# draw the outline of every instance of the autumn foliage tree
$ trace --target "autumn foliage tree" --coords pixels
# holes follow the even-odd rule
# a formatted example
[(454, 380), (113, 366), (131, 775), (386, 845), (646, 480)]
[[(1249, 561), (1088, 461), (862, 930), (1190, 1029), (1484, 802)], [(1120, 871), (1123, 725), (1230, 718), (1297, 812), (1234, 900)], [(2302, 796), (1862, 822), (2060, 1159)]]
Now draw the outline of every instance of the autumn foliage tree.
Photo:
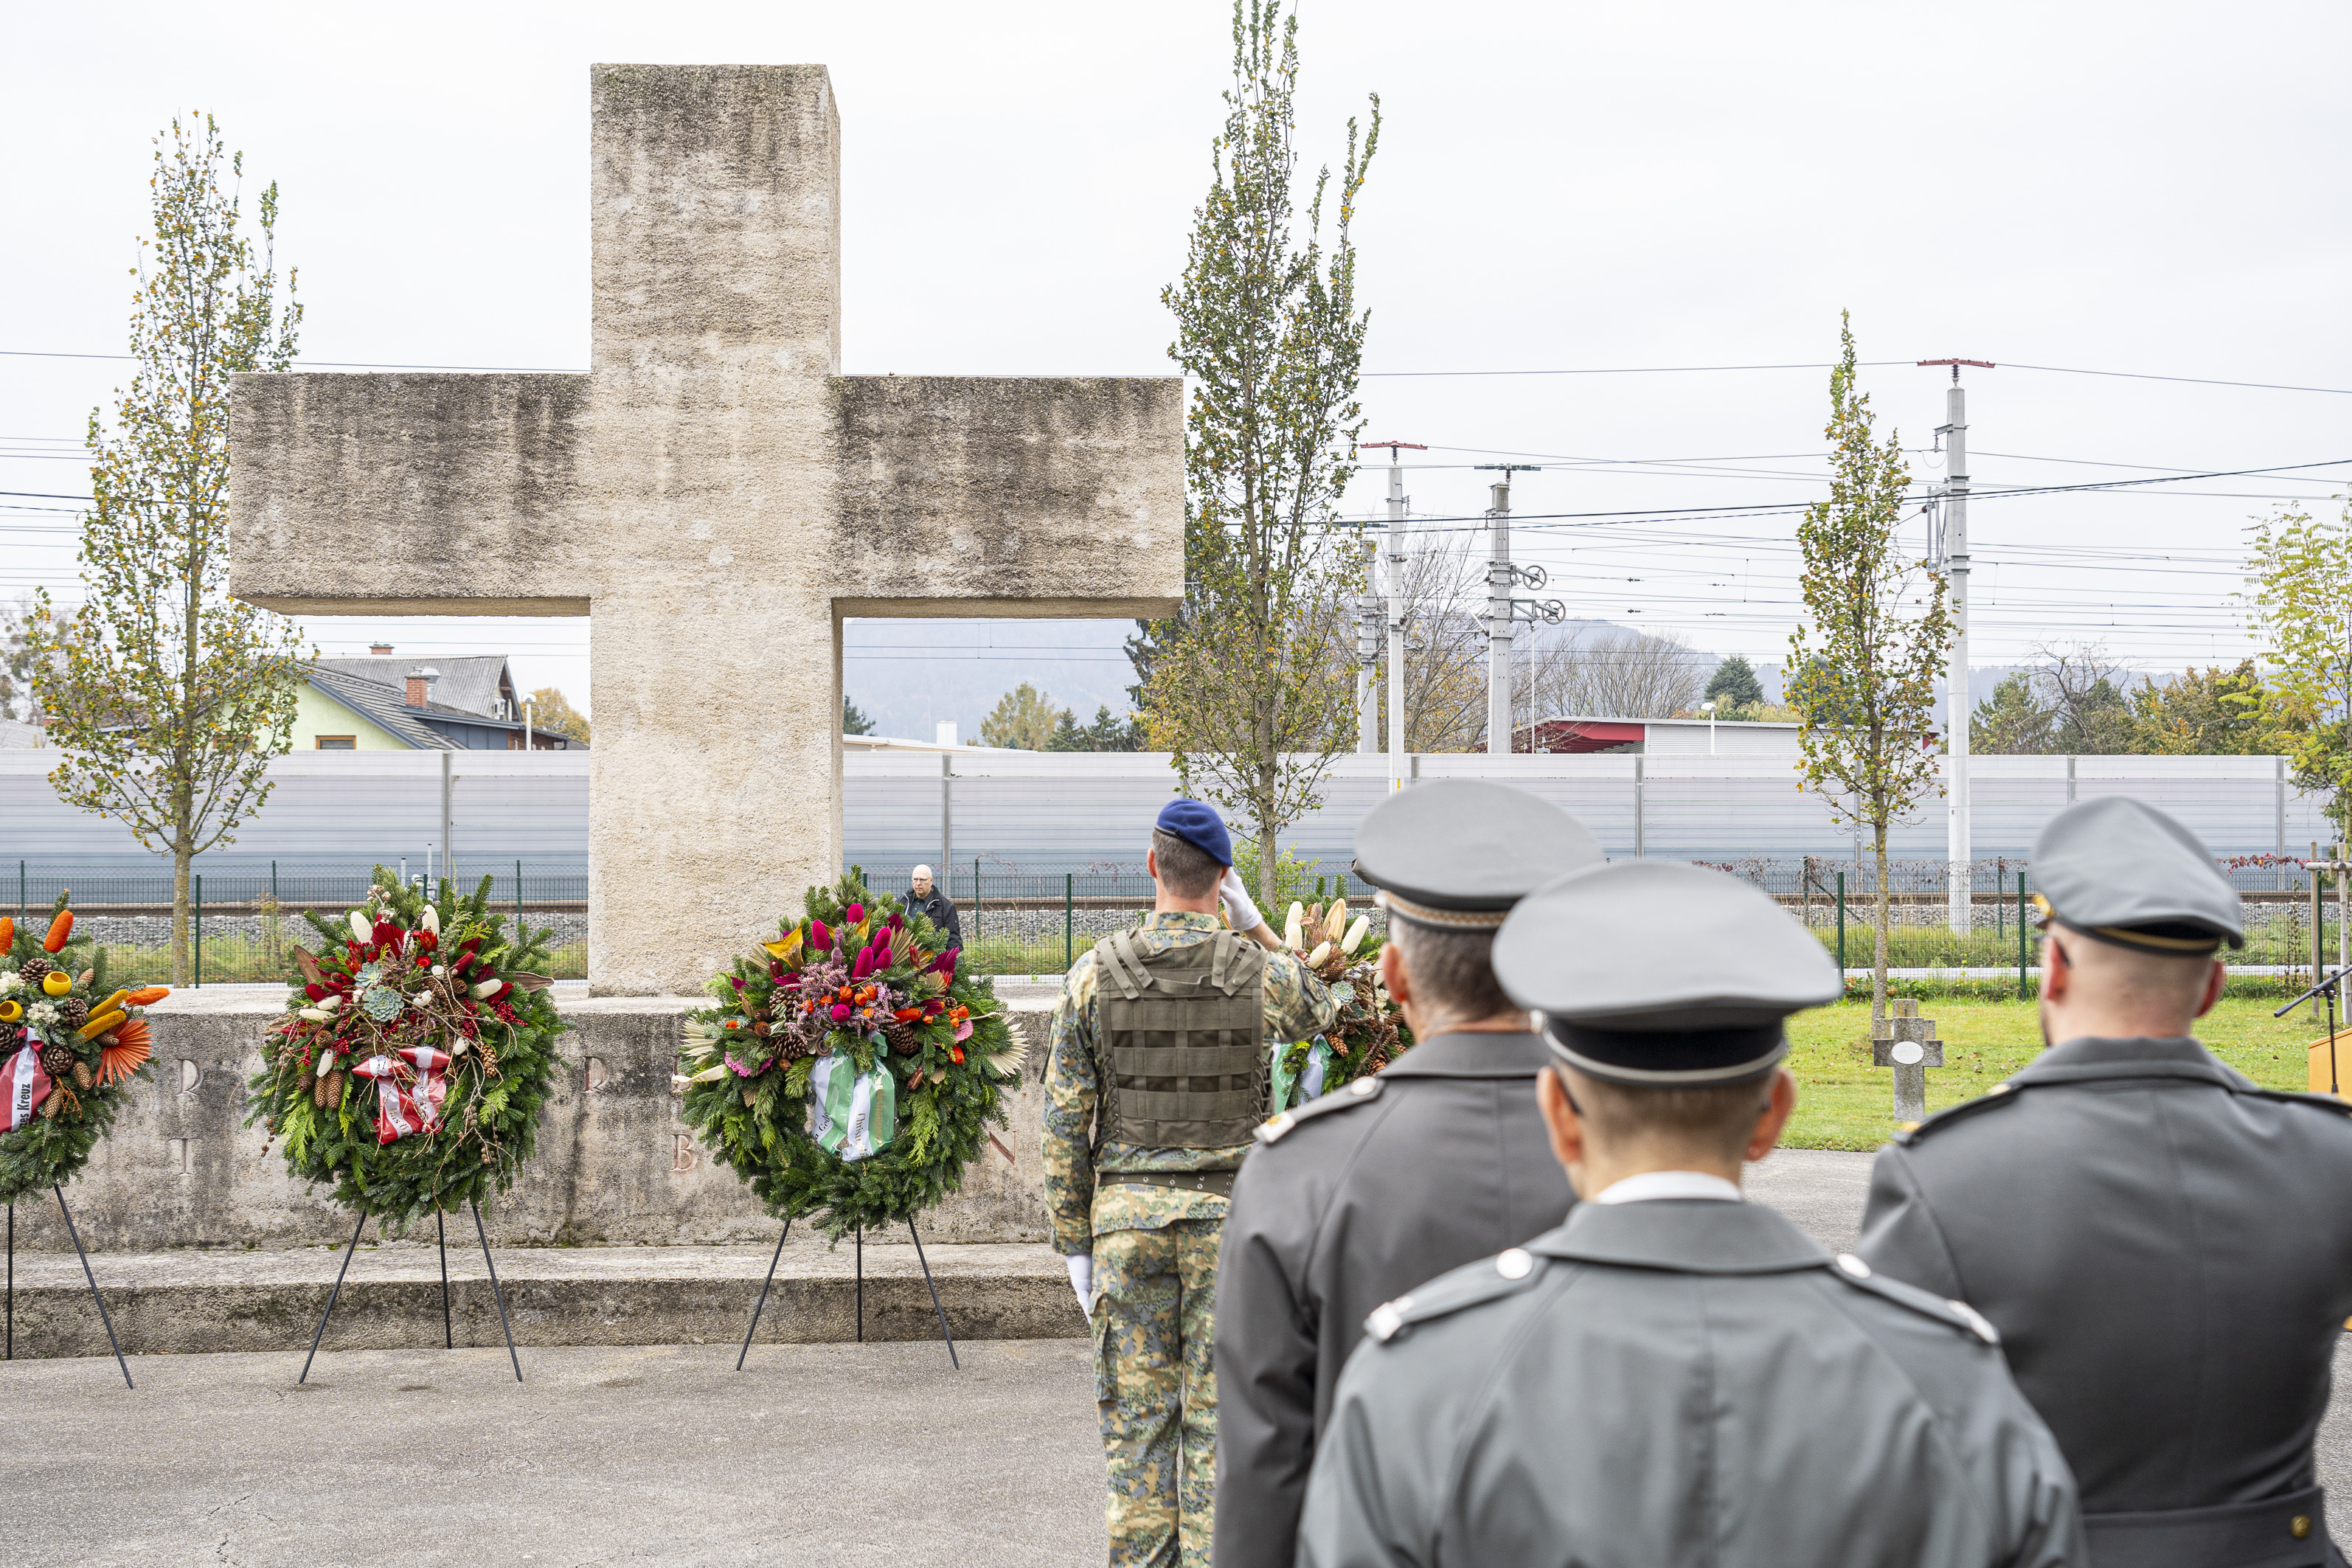
[[(1234, 75), (1223, 128), (1213, 145), (1213, 184), (1197, 211), (1183, 274), (1161, 297), (1177, 320), (1176, 358), (1192, 388), (1186, 426), (1186, 602), (1181, 618), (1149, 629), (1143, 706), (1153, 744), (1168, 751), (1186, 788), (1245, 817), (1258, 847), (1261, 889), (1271, 903), (1278, 831), (1319, 804), (1318, 785), (1336, 753), (1353, 740), (1353, 679), (1343, 605), (1361, 573), (1333, 521), (1364, 425), (1357, 395), (1368, 313), (1356, 310), (1352, 216), (1379, 140), (1379, 99), (1360, 143), (1352, 119), (1336, 191), (1328, 167), (1318, 174), (1302, 214), (1295, 205), (1294, 95), (1298, 70), (1296, 20), (1275, 0), (1235, 0)], [(1336, 227), (1328, 251), (1322, 234), (1326, 198), (1336, 198)]]
[(1802, 618), (1790, 638), (1784, 694), (1798, 716), (1802, 783), (1821, 794), (1832, 816), (1851, 823), (1872, 841), (1876, 876), (1873, 998), (1874, 1021), (1884, 1016), (1891, 915), (1888, 862), (1889, 828), (1938, 785), (1939, 756), (1927, 742), (1937, 715), (1937, 683), (1952, 631), (1945, 577), (1903, 553), (1895, 535), (1910, 477), (1895, 433), (1875, 444), (1868, 396), (1854, 387), (1855, 351), (1849, 317), (1842, 324), (1842, 356), (1831, 377), (1830, 497), (1808, 508), (1799, 530)]
[(2329, 811), (2346, 839), (2352, 840), (2352, 500), (2336, 518), (2314, 518), (2306, 508), (2287, 509), (2255, 526), (2247, 597), (2270, 676), (2264, 706), (2274, 729), (2292, 733), (2292, 761), (2298, 787), (2329, 795)]
[(93, 503), (82, 521), (80, 605), (66, 609), (40, 594), (28, 631), (40, 708), (66, 757), (49, 777), (61, 799), (126, 826), (142, 847), (171, 855), (173, 864), (173, 980), (187, 981), (191, 862), (202, 851), (234, 841), (234, 828), (260, 810), (270, 791), (266, 764), (289, 746), (305, 655), (293, 622), (226, 595), (229, 377), (240, 372), (285, 370), (292, 362), (301, 314), (290, 270), (281, 289), (273, 263), (278, 195), (274, 183), (258, 195), (254, 235), (240, 229), (241, 155), (226, 153), (215, 122), (205, 116), (157, 137), (151, 184), (153, 235), (142, 238), (129, 336), (135, 371), (109, 423), (94, 409), (89, 422)]

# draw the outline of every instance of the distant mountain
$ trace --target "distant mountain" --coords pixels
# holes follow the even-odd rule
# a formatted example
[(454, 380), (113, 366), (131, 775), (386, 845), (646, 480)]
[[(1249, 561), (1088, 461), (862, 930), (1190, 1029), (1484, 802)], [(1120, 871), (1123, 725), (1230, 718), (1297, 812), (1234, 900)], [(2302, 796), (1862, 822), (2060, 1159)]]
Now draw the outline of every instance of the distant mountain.
[(1103, 705), (1122, 717), (1130, 710), (1126, 689), (1135, 679), (1121, 645), (1135, 629), (1133, 620), (859, 619), (844, 626), (844, 685), (848, 696), (871, 718), (876, 733), (929, 741), (937, 722), (954, 720), (962, 740), (975, 740), (982, 719), (1003, 695), (1025, 681), (1086, 721)]

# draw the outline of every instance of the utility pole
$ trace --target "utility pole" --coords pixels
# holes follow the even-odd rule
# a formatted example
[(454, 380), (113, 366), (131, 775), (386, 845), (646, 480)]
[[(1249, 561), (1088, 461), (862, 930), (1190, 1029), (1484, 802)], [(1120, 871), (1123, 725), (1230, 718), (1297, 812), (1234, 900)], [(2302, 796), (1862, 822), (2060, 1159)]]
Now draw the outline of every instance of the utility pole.
[[(1519, 605), (1528, 605), (1540, 614), (1548, 607), (1513, 598), (1512, 589), (1521, 583), (1540, 588), (1546, 577), (1540, 566), (1515, 567), (1510, 559), (1509, 520), (1511, 475), (1517, 471), (1541, 471), (1536, 464), (1478, 465), (1481, 470), (1500, 471), (1505, 477), (1492, 485), (1490, 494), (1490, 558), (1487, 564), (1489, 659), (1487, 750), (1490, 754), (1509, 754), (1515, 740), (1511, 662), (1516, 618)], [(1556, 601), (1549, 605), (1550, 620), (1559, 621), (1562, 613)]]
[(1960, 367), (1995, 368), (1993, 363), (1962, 359), (1919, 361), (1920, 365), (1949, 365), (1952, 381), (1947, 391), (1947, 423), (1937, 432), (1947, 443), (1947, 479), (1941, 489), (1943, 528), (1940, 555), (1948, 574), (1954, 633), (1948, 658), (1948, 880), (1949, 929), (1959, 934), (1970, 930), (1972, 909), (1970, 793), (1970, 702), (1968, 626), (1970, 561), (1967, 520), (1969, 484), (1965, 390), (1960, 384)]
[(1355, 614), (1357, 679), (1356, 707), (1358, 722), (1357, 754), (1371, 755), (1378, 752), (1378, 694), (1375, 673), (1381, 652), (1382, 614), (1377, 578), (1377, 544), (1366, 540), (1361, 545), (1361, 563), (1365, 574), (1365, 590), (1353, 596)]
[(1360, 450), (1386, 447), (1391, 453), (1387, 502), (1389, 521), (1386, 587), (1387, 653), (1387, 704), (1389, 776), (1391, 792), (1402, 790), (1405, 780), (1404, 664), (1405, 660), (1404, 539), (1408, 504), (1398, 452), (1402, 449), (1426, 450), (1423, 445), (1397, 441), (1360, 443)]

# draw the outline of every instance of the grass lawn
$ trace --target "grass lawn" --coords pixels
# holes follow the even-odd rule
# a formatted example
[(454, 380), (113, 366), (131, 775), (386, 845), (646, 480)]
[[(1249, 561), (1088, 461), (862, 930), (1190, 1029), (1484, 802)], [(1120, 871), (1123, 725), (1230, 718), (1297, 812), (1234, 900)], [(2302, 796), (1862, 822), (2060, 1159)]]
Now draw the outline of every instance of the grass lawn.
[[(1788, 1022), (1792, 1047), (1788, 1064), (1801, 1084), (1800, 1102), (1782, 1142), (1789, 1147), (1874, 1150), (1893, 1133), (1891, 1070), (1871, 1065), (1869, 1005), (1866, 997), (1798, 1015)], [(1927, 1072), (1927, 1101), (1930, 1111), (1980, 1095), (1991, 1085), (2024, 1067), (2042, 1047), (2033, 1003), (1944, 996), (1921, 1000), (1921, 1014), (1935, 1018), (1947, 1065)], [(2199, 1037), (2218, 1058), (2263, 1087), (2298, 1090), (2305, 1087), (2305, 1045), (2326, 1033), (2304, 1007), (2282, 1020), (2270, 1017), (2283, 998), (2224, 998), (2199, 1026)], [(2352, 1071), (2352, 1033), (2344, 1040), (2345, 1066)]]

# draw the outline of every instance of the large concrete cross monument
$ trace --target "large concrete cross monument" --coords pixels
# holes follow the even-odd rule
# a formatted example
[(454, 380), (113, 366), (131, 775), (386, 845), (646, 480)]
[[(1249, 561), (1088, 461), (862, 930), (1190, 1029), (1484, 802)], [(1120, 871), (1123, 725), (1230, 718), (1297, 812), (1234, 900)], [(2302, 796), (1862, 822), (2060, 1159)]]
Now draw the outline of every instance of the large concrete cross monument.
[(232, 389), (231, 593), (288, 614), (588, 616), (591, 625), (590, 983), (598, 994), (690, 992), (842, 864), (840, 626), (844, 616), (1162, 616), (1182, 595), (1181, 378), (961, 378), (841, 375), (839, 117), (823, 66), (595, 67), (592, 69), (592, 357), (586, 374), (248, 374)]

